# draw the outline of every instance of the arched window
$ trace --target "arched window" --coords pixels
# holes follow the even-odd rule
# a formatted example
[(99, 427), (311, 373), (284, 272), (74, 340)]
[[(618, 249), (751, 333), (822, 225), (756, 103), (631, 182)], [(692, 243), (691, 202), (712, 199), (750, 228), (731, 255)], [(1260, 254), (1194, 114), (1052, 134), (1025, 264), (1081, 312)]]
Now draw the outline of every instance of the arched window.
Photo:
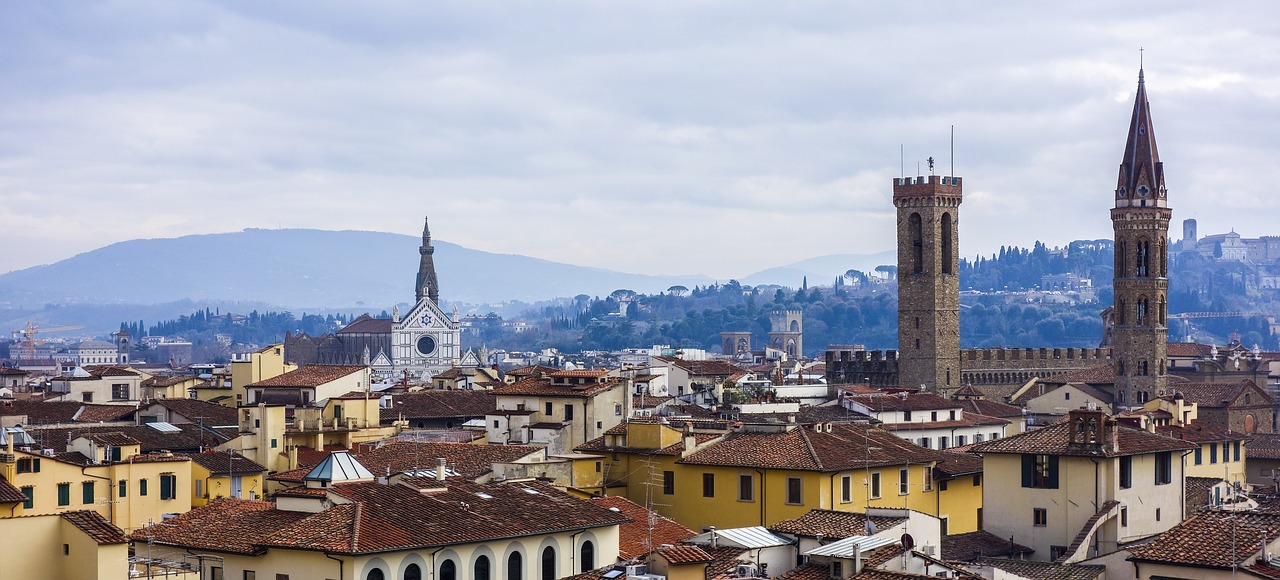
[(1147, 307), (1148, 303), (1147, 299), (1145, 297), (1138, 299), (1137, 308), (1136, 325), (1141, 326), (1146, 325)]
[(594, 560), (595, 562), (594, 545), (590, 540), (582, 542), (580, 551), (581, 555), (580, 559), (581, 563), (581, 572), (588, 572), (595, 569)]
[(953, 274), (952, 261), (952, 218), (950, 213), (944, 213), (942, 217), (941, 226), (941, 272), (944, 274)]
[(421, 567), (417, 564), (411, 564), (406, 567), (403, 577), (403, 580), (422, 580), (422, 572)]
[(1127, 243), (1124, 241), (1117, 241), (1115, 248), (1115, 265), (1114, 263), (1116, 277), (1127, 277)]
[(556, 580), (556, 553), (553, 547), (548, 546), (542, 551), (541, 560), (541, 576), (540, 580)]
[(385, 580), (385, 575), (382, 570), (378, 568), (373, 568), (375, 569), (370, 570), (366, 576), (366, 580)]
[(457, 580), (457, 569), (456, 565), (452, 559), (446, 559), (441, 563), (439, 575), (439, 580)]
[(487, 556), (482, 555), (477, 558), (474, 565), (473, 580), (491, 580), (490, 562)]
[(922, 223), (921, 216), (917, 213), (912, 213), (909, 219), (909, 236), (912, 246), (910, 250), (911, 267), (911, 271), (918, 274), (923, 272), (923, 252)]
[(1116, 323), (1119, 325), (1126, 325), (1126, 315), (1127, 303), (1125, 299), (1122, 298), (1116, 301)]
[(1148, 376), (1148, 364), (1145, 360), (1141, 362), (1141, 375), (1144, 376)]
[(1158, 303), (1158, 314), (1159, 324), (1163, 326), (1167, 324), (1166, 319), (1166, 314), (1167, 306), (1164, 297), (1160, 295)]
[(514, 552), (509, 555), (507, 563), (507, 580), (523, 580), (523, 568), (522, 557), (519, 552)]
[(1137, 260), (1136, 265), (1136, 275), (1139, 277), (1146, 277), (1148, 274), (1148, 242), (1144, 241), (1138, 241), (1136, 250), (1137, 250), (1136, 256)]

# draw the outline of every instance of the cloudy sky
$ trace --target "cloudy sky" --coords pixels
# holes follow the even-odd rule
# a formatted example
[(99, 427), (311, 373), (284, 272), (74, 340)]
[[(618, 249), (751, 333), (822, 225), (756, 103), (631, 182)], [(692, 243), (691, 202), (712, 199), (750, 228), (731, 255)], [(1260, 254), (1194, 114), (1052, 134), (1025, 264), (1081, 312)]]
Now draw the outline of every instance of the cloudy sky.
[(1110, 237), (1109, 208), (1136, 84), (1140, 47), (1145, 47), (1146, 79), (1178, 237), (1182, 218), (1197, 217), (1201, 233), (1280, 234), (1280, 47), (1274, 2), (1017, 2), (542, 1), (224, 2), (0, 0), (0, 272), (52, 262), (120, 240), (265, 228), (361, 229), (417, 234), (427, 213), (437, 238), (475, 248), (632, 272), (740, 277), (760, 269), (825, 254), (878, 252), (894, 247), (890, 179), (935, 157), (940, 175), (950, 173), (949, 127), (955, 125), (955, 171), (966, 179), (960, 231), (962, 255), (989, 254), (1001, 246)]

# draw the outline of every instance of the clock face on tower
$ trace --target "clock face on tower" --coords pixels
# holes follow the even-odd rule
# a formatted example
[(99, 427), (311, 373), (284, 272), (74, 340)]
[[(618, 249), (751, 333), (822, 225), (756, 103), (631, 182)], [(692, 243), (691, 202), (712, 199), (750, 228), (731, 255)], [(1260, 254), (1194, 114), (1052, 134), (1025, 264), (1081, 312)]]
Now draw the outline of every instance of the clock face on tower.
[(434, 338), (430, 336), (421, 336), (416, 342), (417, 350), (423, 355), (429, 355), (435, 352), (437, 344)]

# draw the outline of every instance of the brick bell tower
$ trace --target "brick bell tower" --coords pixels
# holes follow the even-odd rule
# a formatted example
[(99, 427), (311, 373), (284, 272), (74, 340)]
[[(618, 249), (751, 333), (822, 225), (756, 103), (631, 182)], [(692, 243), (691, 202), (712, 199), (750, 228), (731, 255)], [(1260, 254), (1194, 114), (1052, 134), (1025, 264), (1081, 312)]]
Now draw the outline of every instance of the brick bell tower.
[(946, 395), (960, 385), (958, 242), (958, 209), (963, 197), (960, 177), (930, 175), (926, 177), (894, 179), (893, 200), (897, 212), (898, 280), (898, 349), (899, 387), (916, 388)]
[(1163, 166), (1159, 157), (1145, 87), (1143, 71), (1140, 67), (1137, 92), (1115, 194), (1115, 205), (1111, 212), (1114, 234), (1114, 304), (1111, 311), (1113, 362), (1116, 378), (1116, 395), (1121, 406), (1137, 406), (1151, 398), (1164, 395), (1166, 390), (1167, 304), (1167, 237), (1171, 214), (1167, 201)]

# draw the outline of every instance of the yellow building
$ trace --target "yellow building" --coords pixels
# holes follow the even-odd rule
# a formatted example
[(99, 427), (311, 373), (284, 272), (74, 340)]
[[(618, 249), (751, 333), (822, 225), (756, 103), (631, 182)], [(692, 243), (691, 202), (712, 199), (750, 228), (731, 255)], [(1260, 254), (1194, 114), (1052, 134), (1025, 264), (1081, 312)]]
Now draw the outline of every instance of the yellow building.
[(94, 511), (119, 528), (129, 531), (163, 519), (168, 515), (186, 512), (191, 508), (191, 462), (187, 457), (168, 453), (138, 454), (139, 442), (118, 432), (105, 432), (76, 438), (67, 452), (53, 457), (27, 450), (10, 447), (0, 463), (0, 474), (26, 496), (22, 512), (27, 515), (59, 514), (82, 510)]
[(264, 496), (264, 479), (267, 471), (265, 467), (241, 455), (224, 451), (211, 451), (190, 456), (193, 462), (192, 469), (192, 507), (205, 506), (209, 501), (225, 498), (234, 498), (257, 499)]
[(162, 399), (187, 399), (195, 387), (204, 381), (192, 375), (175, 375), (173, 376), (154, 376), (144, 379), (140, 384), (140, 393), (139, 398), (143, 400)]
[[(68, 511), (60, 514), (17, 516), (0, 515), (0, 537), (4, 537), (4, 557), (0, 557), (0, 580), (57, 580), (72, 578), (91, 580), (127, 578), (129, 574), (128, 547), (127, 539), (121, 530), (94, 511)], [(7, 514), (14, 502), (8, 484), (0, 480), (0, 512)]]
[(822, 423), (807, 425), (745, 425), (731, 432), (693, 429), (693, 425), (631, 421), (609, 431), (605, 436), (578, 449), (606, 455), (605, 472), (609, 495), (622, 495), (694, 529), (766, 526), (783, 519), (794, 519), (813, 509), (865, 512), (868, 507), (904, 508), (943, 518), (965, 514), (949, 525), (952, 533), (976, 530), (978, 505), (962, 505), (976, 494), (953, 493), (939, 494), (937, 467), (949, 456), (920, 447), (880, 429), (849, 423)]
[(616, 561), (620, 527), (627, 517), (535, 482), (478, 484), (459, 478), (392, 477), (389, 481), (376, 481), (372, 473), (340, 451), (308, 473), (308, 486), (279, 494), (276, 502), (223, 499), (133, 534), (137, 554), (170, 561), (189, 561), (196, 554), (202, 578), (345, 578), (355, 580), (377, 580), (411, 578), (562, 578)]
[(269, 345), (255, 352), (236, 356), (230, 364), (230, 393), (234, 398), (234, 407), (243, 404), (248, 401), (246, 389), (248, 385), (267, 380), (298, 369), (297, 365), (286, 362), (284, 358), (284, 344)]
[(1154, 427), (1154, 431), (1158, 434), (1194, 444), (1196, 447), (1186, 459), (1186, 477), (1217, 478), (1232, 483), (1238, 483), (1242, 485), (1246, 483), (1246, 435), (1199, 422), (1195, 422), (1185, 426), (1170, 425)]

